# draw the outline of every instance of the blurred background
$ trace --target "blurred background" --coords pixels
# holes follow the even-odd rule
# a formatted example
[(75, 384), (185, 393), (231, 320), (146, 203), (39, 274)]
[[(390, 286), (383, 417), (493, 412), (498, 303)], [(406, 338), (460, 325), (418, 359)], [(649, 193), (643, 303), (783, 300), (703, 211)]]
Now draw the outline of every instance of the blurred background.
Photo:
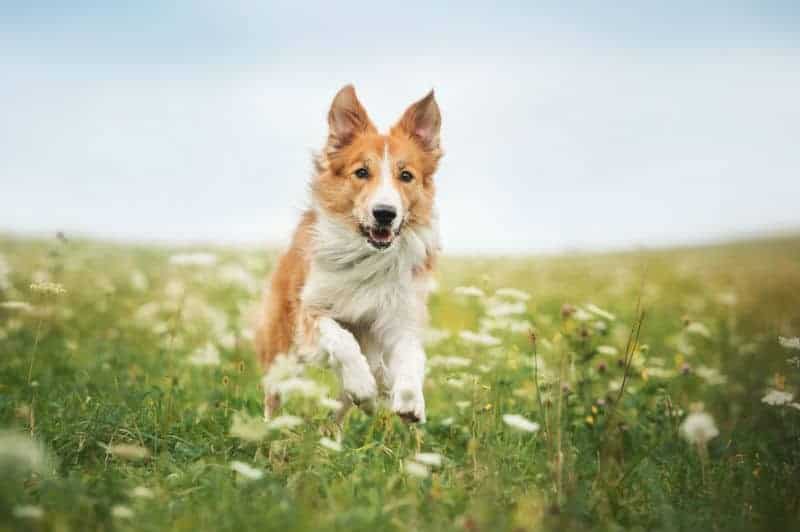
[(598, 2), (506, 2), (492, 7), (466, 1), (453, 6), (412, 1), (385, 4), (348, 2), (162, 2), (143, 0), (116, 7), (96, 2), (2, 2), (0, 10), (0, 232), (27, 234), (62, 232), (119, 240), (267, 244), (284, 243), (306, 203), (311, 151), (323, 146), (329, 101), (342, 85), (352, 82), (377, 126), (388, 128), (407, 105), (434, 87), (443, 113), (443, 142), (446, 152), (438, 178), (444, 246), (448, 252), (548, 252), (649, 247), (720, 240), (800, 230), (800, 99), (800, 8), (795, 1), (619, 2), (603, 6)]

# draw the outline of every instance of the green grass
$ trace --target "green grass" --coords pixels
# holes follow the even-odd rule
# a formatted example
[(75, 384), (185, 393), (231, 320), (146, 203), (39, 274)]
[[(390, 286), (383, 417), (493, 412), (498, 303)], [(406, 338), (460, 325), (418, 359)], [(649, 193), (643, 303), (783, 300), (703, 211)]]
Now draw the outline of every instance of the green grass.
[[(372, 417), (354, 409), (343, 422), (340, 453), (320, 446), (320, 437), (337, 435), (332, 415), (313, 398), (292, 397), (283, 411), (303, 419), (300, 427), (267, 431), (261, 439), (230, 434), (234, 416), (258, 418), (262, 398), (249, 333), (261, 283), (276, 255), (249, 250), (215, 249), (216, 265), (191, 266), (169, 263), (176, 250), (80, 241), (14, 239), (1, 238), (0, 302), (25, 301), (31, 308), (0, 307), (0, 530), (442, 530), (784, 530), (800, 528), (800, 409), (761, 402), (769, 387), (798, 392), (800, 370), (793, 360), (800, 352), (780, 345), (777, 338), (800, 335), (800, 239), (764, 240), (712, 247), (626, 254), (520, 258), (444, 258), (438, 276), (440, 286), (430, 302), (432, 324), (441, 338), (427, 347), (431, 365), (426, 384), (428, 424), (410, 427), (383, 409)], [(720, 434), (701, 449), (681, 438), (680, 423), (699, 403), (715, 420)], [(491, 295), (508, 286), (531, 294), (523, 309), (503, 323), (487, 323), (486, 314), (501, 309)], [(440, 453), (444, 462), (422, 479), (403, 466), (419, 452)], [(465, 341), (458, 332), (484, 328), (501, 343), (490, 348)], [(502, 414), (519, 414), (541, 425), (539, 432), (520, 432), (504, 423)], [(194, 366), (189, 359), (208, 344), (219, 353), (219, 365)], [(327, 370), (316, 369), (308, 375), (336, 396), (336, 383)], [(262, 478), (248, 481), (229, 467), (236, 460), (261, 471)], [(32, 282), (57, 282), (67, 290), (61, 295), (33, 291)], [(487, 293), (484, 299), (454, 294), (458, 286), (475, 286)], [(586, 311), (590, 303), (616, 315), (613, 320)], [(133, 458), (120, 443), (148, 456)], [(535, 342), (527, 334), (526, 320), (533, 326)]]

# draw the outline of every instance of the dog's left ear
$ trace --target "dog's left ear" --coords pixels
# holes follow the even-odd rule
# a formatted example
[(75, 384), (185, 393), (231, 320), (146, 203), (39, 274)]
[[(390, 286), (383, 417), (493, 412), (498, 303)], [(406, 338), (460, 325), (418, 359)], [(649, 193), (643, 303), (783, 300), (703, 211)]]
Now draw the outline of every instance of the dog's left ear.
[(395, 127), (401, 129), (408, 135), (415, 140), (427, 151), (436, 151), (439, 147), (439, 137), (441, 122), (441, 116), (439, 108), (434, 96), (434, 92), (432, 89), (425, 97), (411, 105), (405, 112)]

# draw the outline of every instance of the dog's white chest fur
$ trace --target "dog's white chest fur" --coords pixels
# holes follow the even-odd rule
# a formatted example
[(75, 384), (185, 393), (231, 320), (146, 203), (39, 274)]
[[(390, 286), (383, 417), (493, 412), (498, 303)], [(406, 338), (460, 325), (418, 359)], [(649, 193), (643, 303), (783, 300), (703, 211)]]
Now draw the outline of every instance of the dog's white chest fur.
[(362, 237), (349, 228), (324, 216), (320, 216), (315, 227), (314, 248), (309, 274), (301, 295), (304, 305), (321, 310), (335, 320), (372, 329), (383, 329), (394, 319), (409, 326), (424, 309), (420, 309), (419, 289), (423, 289), (413, 275), (414, 269), (423, 265), (427, 256), (438, 244), (435, 228), (412, 229), (405, 228), (389, 249), (377, 251)]

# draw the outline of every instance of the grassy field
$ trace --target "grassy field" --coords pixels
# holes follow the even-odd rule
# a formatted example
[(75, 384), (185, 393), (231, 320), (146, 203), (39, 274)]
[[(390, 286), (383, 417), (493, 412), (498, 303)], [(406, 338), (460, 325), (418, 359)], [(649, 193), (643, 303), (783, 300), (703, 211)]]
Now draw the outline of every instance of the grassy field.
[(4, 237), (0, 247), (0, 530), (468, 530), (800, 530), (800, 406), (792, 396), (800, 384), (800, 307), (800, 239), (763, 240), (713, 247), (624, 254), (520, 258), (445, 258), (438, 273), (439, 286), (431, 301), (432, 327), (428, 335), (427, 424), (409, 426), (382, 409), (374, 417), (352, 410), (339, 433), (332, 417), (338, 387), (328, 370), (312, 369), (286, 386), (287, 400), (282, 417), (267, 426), (262, 420), (258, 371), (251, 346), (252, 322), (263, 280), (277, 256), (256, 250), (129, 247), (66, 239), (26, 240)]

